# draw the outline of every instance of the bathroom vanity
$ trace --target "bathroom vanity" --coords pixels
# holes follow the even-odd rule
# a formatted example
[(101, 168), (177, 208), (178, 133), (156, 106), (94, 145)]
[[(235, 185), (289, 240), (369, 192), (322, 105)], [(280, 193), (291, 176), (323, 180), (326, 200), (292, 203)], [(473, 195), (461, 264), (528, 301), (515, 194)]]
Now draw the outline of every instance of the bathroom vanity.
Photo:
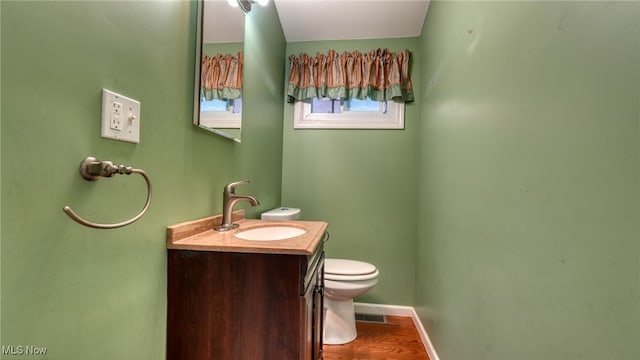
[(287, 221), (286, 223), (306, 230), (305, 234), (288, 239), (271, 241), (240, 240), (234, 234), (253, 228), (279, 225), (279, 222), (244, 219), (242, 211), (233, 214), (239, 218), (239, 229), (221, 233), (211, 230), (220, 217), (213, 217), (167, 227), (168, 269), (167, 359), (322, 359), (322, 347), (324, 239), (328, 223), (311, 221)]

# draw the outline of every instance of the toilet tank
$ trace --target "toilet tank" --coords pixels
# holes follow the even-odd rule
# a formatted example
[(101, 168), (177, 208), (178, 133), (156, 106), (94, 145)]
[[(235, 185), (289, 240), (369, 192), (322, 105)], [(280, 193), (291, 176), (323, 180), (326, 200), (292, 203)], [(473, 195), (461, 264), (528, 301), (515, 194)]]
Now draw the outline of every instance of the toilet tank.
[(296, 220), (300, 219), (301, 214), (301, 210), (298, 208), (284, 207), (280, 207), (275, 209), (270, 210), (261, 214), (261, 220)]

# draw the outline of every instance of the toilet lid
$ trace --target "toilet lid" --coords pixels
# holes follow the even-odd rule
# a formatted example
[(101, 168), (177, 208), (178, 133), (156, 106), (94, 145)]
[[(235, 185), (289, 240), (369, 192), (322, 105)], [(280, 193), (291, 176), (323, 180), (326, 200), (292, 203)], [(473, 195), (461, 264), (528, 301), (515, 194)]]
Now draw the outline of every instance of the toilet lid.
[(369, 263), (355, 260), (329, 258), (325, 260), (325, 274), (342, 275), (348, 276), (367, 275), (372, 274), (378, 272), (375, 266)]

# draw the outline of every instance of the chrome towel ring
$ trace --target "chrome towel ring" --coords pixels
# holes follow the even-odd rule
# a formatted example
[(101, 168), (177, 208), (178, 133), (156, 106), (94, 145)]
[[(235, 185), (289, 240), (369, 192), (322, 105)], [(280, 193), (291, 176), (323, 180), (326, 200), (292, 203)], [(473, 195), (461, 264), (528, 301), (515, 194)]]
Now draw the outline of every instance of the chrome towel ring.
[(80, 174), (85, 180), (94, 181), (101, 177), (111, 177), (117, 174), (124, 174), (129, 175), (133, 173), (140, 174), (144, 179), (147, 185), (148, 192), (146, 202), (143, 208), (137, 215), (130, 219), (122, 222), (111, 224), (103, 224), (91, 222), (84, 219), (75, 213), (69, 206), (65, 206), (63, 210), (70, 218), (79, 223), (86, 226), (99, 229), (112, 229), (127, 226), (140, 219), (145, 213), (149, 207), (152, 195), (152, 186), (149, 177), (143, 170), (121, 165), (116, 166), (110, 161), (100, 161), (93, 157), (87, 157), (80, 163)]

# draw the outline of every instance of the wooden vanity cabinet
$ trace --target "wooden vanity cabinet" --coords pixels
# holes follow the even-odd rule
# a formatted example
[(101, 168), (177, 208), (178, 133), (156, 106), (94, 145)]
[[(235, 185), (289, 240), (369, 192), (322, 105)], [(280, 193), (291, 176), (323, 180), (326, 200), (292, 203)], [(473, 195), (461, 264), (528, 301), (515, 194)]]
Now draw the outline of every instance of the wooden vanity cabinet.
[(324, 249), (321, 241), (312, 255), (299, 255), (182, 250), (168, 250), (168, 308), (167, 331), (167, 359), (213, 359), (253, 360), (264, 359), (283, 360), (304, 359), (322, 359)]

